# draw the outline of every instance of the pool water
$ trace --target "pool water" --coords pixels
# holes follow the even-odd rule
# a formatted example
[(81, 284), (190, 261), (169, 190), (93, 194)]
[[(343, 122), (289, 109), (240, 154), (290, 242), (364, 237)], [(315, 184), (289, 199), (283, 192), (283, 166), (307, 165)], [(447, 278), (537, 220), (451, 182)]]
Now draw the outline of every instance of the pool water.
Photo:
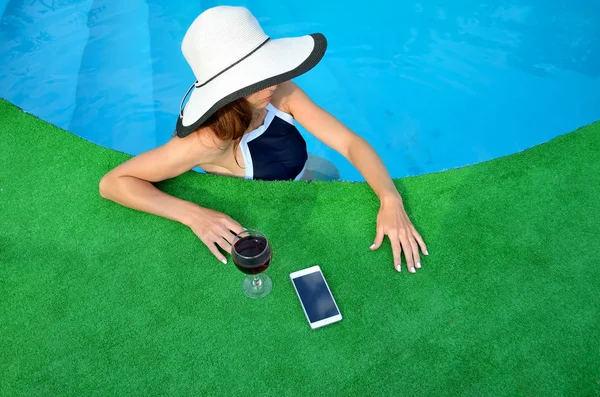
[[(585, 0), (564, 1), (550, 0), (492, 1), (486, 2), (451, 0), (411, 2), (376, 0), (366, 3), (307, 0), (301, 2), (259, 1), (234, 1), (130, 0), (123, 2), (104, 0), (0, 0), (0, 96), (37, 116), (97, 144), (135, 155), (165, 143), (172, 135), (181, 99), (194, 78), (180, 51), (180, 43), (189, 24), (206, 8), (222, 4), (246, 6), (253, 12), (267, 34), (274, 38), (320, 32), (328, 38), (329, 46), (324, 59), (315, 69), (295, 80), (316, 102), (373, 145), (394, 177), (423, 174), (480, 162), (517, 152), (600, 119), (600, 2)], [(343, 180), (364, 180), (349, 162), (299, 128), (307, 140), (310, 152), (331, 160), (339, 169)]]

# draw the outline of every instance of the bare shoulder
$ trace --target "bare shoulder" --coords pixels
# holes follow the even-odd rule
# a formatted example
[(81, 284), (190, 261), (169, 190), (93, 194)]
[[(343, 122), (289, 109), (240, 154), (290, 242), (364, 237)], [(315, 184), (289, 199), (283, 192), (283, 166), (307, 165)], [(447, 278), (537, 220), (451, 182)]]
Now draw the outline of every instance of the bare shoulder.
[(198, 130), (183, 138), (180, 138), (176, 136), (172, 137), (162, 148), (164, 152), (170, 155), (177, 155), (185, 158), (194, 159), (198, 158), (205, 161), (210, 160), (221, 152), (223, 148), (221, 143), (209, 127), (204, 129)]
[(195, 148), (205, 156), (219, 155), (227, 147), (227, 143), (222, 142), (211, 129), (207, 127), (196, 131), (188, 137), (193, 138), (193, 144)]
[(347, 158), (349, 155), (349, 148), (352, 143), (357, 141), (357, 135), (342, 124), (332, 115), (313, 101), (297, 84), (290, 81), (279, 85), (276, 90), (278, 96), (277, 100), (287, 113), (292, 115), (294, 119), (316, 138)]
[(294, 107), (300, 102), (310, 100), (306, 94), (297, 84), (292, 81), (286, 81), (286, 82), (279, 84), (273, 95), (272, 102), (274, 106), (291, 115), (294, 116)]
[(113, 176), (131, 176), (151, 182), (156, 182), (175, 177), (192, 169), (202, 163), (211, 163), (222, 152), (215, 140), (211, 139), (210, 132), (201, 130), (182, 138), (174, 136), (166, 143), (158, 147), (138, 155), (121, 164), (108, 173)]

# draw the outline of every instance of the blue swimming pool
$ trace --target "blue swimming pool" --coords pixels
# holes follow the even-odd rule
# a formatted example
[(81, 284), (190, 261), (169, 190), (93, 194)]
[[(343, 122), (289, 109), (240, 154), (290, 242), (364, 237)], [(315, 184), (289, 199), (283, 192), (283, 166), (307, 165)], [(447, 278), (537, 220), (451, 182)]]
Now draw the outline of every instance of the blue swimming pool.
[[(205, 8), (223, 4), (247, 6), (258, 18), (266, 33), (274, 38), (322, 31), (330, 45), (322, 64), (296, 80), (316, 102), (374, 145), (394, 177), (427, 173), (470, 164), (520, 151), (600, 118), (600, 2), (585, 0), (562, 1), (552, 0), (473, 1), (453, 0), (406, 2), (375, 0), (367, 3), (307, 0), (301, 2), (259, 1), (239, 1), (129, 0), (125, 2), (101, 0), (0, 0), (0, 96), (29, 112), (97, 144), (135, 155), (166, 142), (172, 134), (180, 100), (194, 78), (180, 51), (180, 43), (188, 24)], [(306, 134), (310, 152), (327, 158), (339, 167), (343, 180), (362, 180), (360, 174), (342, 157)]]

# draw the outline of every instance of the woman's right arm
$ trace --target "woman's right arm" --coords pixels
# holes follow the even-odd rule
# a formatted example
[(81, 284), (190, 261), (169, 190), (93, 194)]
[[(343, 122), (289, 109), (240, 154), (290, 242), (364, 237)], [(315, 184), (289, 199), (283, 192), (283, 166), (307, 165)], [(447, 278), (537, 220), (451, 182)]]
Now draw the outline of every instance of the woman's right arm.
[(101, 180), (99, 186), (100, 195), (105, 198), (127, 207), (156, 215), (179, 222), (191, 228), (194, 232), (220, 261), (226, 263), (226, 259), (218, 249), (215, 243), (226, 251), (231, 253), (231, 245), (234, 236), (231, 232), (238, 233), (243, 229), (241, 225), (226, 215), (167, 194), (156, 188), (152, 183), (172, 178), (190, 170), (199, 164), (210, 162), (213, 151), (202, 144), (196, 136), (193, 134), (184, 138), (173, 138), (164, 145), (136, 156), (107, 173)]

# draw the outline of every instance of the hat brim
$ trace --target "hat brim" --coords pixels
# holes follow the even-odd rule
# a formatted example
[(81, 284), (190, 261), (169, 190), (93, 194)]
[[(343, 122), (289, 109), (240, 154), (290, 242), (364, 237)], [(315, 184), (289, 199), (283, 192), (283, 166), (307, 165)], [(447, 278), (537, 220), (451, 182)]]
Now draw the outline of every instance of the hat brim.
[(328, 43), (322, 34), (317, 33), (300, 37), (270, 40), (253, 54), (200, 88), (194, 88), (183, 111), (183, 117), (179, 117), (176, 126), (177, 137), (185, 137), (197, 129), (221, 107), (236, 100), (274, 85), (282, 83), (305, 73), (317, 65), (324, 55)]

